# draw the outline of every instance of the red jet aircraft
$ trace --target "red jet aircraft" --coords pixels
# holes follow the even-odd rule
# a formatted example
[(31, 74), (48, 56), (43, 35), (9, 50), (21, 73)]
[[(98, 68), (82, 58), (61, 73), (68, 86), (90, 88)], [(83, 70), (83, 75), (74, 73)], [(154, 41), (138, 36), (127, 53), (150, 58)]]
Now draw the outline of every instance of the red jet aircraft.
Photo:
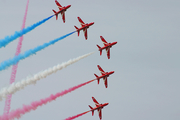
[(107, 81), (107, 77), (110, 77), (108, 76), (114, 73), (114, 71), (109, 72), (105, 72), (98, 64), (97, 66), (100, 71), (102, 75), (100, 76), (96, 76), (98, 75), (94, 74), (96, 77), (97, 81), (98, 79), (98, 83), (99, 85), (99, 81), (102, 77), (103, 78), (106, 89), (108, 85)]
[(90, 26), (94, 24), (94, 22), (88, 23), (85, 24), (80, 17), (77, 17), (82, 27), (80, 28), (79, 28), (75, 26), (74, 26), (76, 29), (78, 33), (78, 37), (81, 30), (85, 31), (84, 32), (84, 35), (87, 41), (87, 30)]
[(116, 42), (111, 43), (107, 43), (107, 41), (101, 36), (100, 37), (104, 45), (104, 47), (100, 47), (98, 44), (97, 47), (99, 48), (100, 54), (101, 56), (102, 54), (102, 50), (105, 49), (106, 49), (108, 59), (110, 59), (110, 48), (114, 45), (118, 43)]
[(89, 107), (92, 109), (89, 111), (92, 111), (92, 117), (94, 114), (94, 110), (97, 110), (99, 114), (99, 118), (102, 119), (102, 113), (101, 109), (105, 106), (106, 106), (110, 103), (99, 104), (95, 98), (93, 96), (92, 98), (93, 100), (96, 106), (97, 107), (92, 108), (89, 104)]
[(59, 11), (57, 13), (54, 9), (53, 12), (54, 12), (56, 16), (56, 21), (58, 18), (58, 14), (60, 14), (61, 13), (64, 24), (65, 22), (65, 11), (70, 7), (72, 6), (70, 5), (62, 7), (58, 1), (56, 0), (55, 1), (55, 2), (57, 5), (59, 9)]

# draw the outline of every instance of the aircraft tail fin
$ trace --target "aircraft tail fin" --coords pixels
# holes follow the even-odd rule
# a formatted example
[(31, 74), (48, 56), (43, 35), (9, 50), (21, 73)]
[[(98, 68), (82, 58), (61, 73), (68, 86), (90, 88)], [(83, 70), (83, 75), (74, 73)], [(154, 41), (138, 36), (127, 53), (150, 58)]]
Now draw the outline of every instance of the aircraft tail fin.
[(56, 21), (58, 19), (58, 15), (56, 11), (55, 10), (51, 10), (55, 13), (56, 17)]
[(99, 84), (100, 79), (99, 78), (95, 73), (94, 75), (96, 76), (98, 83)]
[(99, 47), (100, 55), (102, 55), (102, 50), (100, 46), (98, 45), (97, 44), (98, 49)]
[(76, 29), (78, 33), (78, 37), (80, 33), (80, 32), (78, 27), (74, 26)]
[(89, 105), (89, 106), (92, 111), (92, 117), (94, 115), (94, 111), (92, 107)]

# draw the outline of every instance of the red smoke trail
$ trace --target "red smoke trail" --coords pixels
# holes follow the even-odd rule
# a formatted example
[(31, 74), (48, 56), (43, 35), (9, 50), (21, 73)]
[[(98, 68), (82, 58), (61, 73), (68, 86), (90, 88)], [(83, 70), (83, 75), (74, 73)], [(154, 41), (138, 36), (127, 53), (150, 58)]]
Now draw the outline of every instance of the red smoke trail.
[(72, 120), (85, 114), (89, 112), (90, 111), (86, 111), (86, 112), (73, 116), (65, 119), (66, 120)]
[[(4, 114), (8, 114), (10, 110), (10, 107), (12, 95), (8, 95), (6, 101), (5, 100)], [(15, 65), (13, 65), (12, 70), (10, 81), (10, 85), (11, 84), (15, 81), (16, 75), (18, 64), (18, 63)], [(17, 56), (21, 51), (22, 44), (23, 38), (23, 37), (22, 35), (19, 39), (19, 40), (16, 51), (15, 56)], [(26, 19), (28, 10), (29, 0), (27, 0), (27, 3), (24, 17), (23, 22), (21, 29), (24, 29), (25, 27)]]
[(61, 92), (57, 93), (54, 95), (52, 94), (48, 97), (44, 99), (40, 99), (42, 100), (32, 102), (30, 105), (23, 105), (23, 107), (12, 111), (8, 114), (3, 114), (5, 115), (0, 116), (0, 120), (7, 120), (11, 119), (9, 120), (16, 118), (18, 119), (24, 114), (31, 111), (31, 110), (35, 110), (38, 108), (36, 107), (42, 106), (42, 105), (52, 101), (53, 100), (54, 100), (59, 97), (64, 95), (77, 89), (85, 85), (94, 81), (95, 80), (97, 79), (92, 79), (94, 80), (91, 80), (87, 82), (83, 83), (68, 89), (69, 90), (65, 90)]

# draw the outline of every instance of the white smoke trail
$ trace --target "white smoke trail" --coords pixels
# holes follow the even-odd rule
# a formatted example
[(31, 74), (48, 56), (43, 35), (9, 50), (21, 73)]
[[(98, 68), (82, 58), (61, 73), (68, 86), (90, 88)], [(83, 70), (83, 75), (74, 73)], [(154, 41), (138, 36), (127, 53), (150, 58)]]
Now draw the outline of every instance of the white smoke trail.
[(10, 86), (2, 88), (0, 92), (0, 100), (1, 102), (4, 97), (5, 99), (7, 95), (12, 94), (13, 94), (18, 91), (24, 88), (25, 86), (33, 84), (36, 84), (37, 81), (43, 78), (45, 78), (49, 75), (53, 73), (57, 72), (57, 71), (67, 67), (68, 66), (84, 58), (89, 56), (90, 55), (94, 53), (95, 52), (91, 52), (91, 53), (86, 54), (82, 56), (72, 59), (71, 59), (68, 61), (61, 64), (59, 64), (51, 68), (47, 69), (43, 71), (33, 75), (34, 76), (28, 77), (27, 78), (15, 83), (12, 83)]

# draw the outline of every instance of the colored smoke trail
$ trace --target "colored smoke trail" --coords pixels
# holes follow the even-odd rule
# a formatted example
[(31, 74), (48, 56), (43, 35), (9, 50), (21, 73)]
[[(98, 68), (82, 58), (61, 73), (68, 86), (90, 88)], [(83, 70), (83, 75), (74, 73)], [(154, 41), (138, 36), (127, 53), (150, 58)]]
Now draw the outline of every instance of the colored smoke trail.
[[(5, 100), (4, 114), (8, 114), (10, 110), (11, 101), (12, 95), (10, 95), (12, 94), (8, 95), (6, 101)], [(15, 65), (13, 65), (12, 70), (10, 81), (10, 85), (11, 84), (15, 81), (17, 69), (18, 67), (18, 63)], [(19, 39), (19, 40), (16, 51), (15, 55), (16, 57), (19, 53), (20, 55), (22, 45), (23, 37), (22, 35)], [(22, 31), (25, 27), (25, 26), (27, 15), (28, 10), (29, 0), (27, 0), (26, 8), (25, 13), (23, 20), (22, 29), (21, 27)]]
[(18, 63), (19, 61), (28, 57), (31, 55), (36, 54), (36, 52), (37, 52), (49, 46), (50, 45), (54, 44), (54, 43), (58, 42), (58, 41), (63, 39), (76, 32), (75, 30), (74, 32), (72, 32), (63, 36), (53, 40), (47, 43), (45, 43), (42, 45), (36, 47), (36, 48), (28, 50), (23, 54), (19, 54), (19, 55), (14, 57), (14, 58), (7, 60), (1, 63), (0, 64), (0, 71), (1, 71), (11, 66), (12, 65), (14, 65)]
[(84, 112), (80, 114), (74, 116), (64, 119), (65, 120), (72, 120), (85, 114), (89, 112), (90, 111), (85, 111), (87, 112)]
[(44, 23), (48, 20), (54, 16), (55, 15), (53, 15), (49, 17), (44, 19), (43, 20), (36, 23), (28, 27), (23, 29), (24, 30), (17, 31), (13, 34), (15, 35), (7, 36), (3, 39), (0, 40), (0, 48), (3, 47), (4, 47), (11, 42), (19, 37), (20, 37), (25, 34), (29, 32), (34, 29), (40, 25)]
[(6, 88), (1, 89), (0, 94), (0, 102), (4, 96), (5, 99), (7, 95), (12, 94), (13, 94), (18, 91), (22, 89), (28, 85), (34, 84), (39, 80), (47, 77), (47, 76), (52, 74), (53, 73), (58, 72), (56, 71), (61, 70), (66, 67), (76, 62), (77, 62), (82, 59), (89, 56), (90, 55), (94, 53), (95, 52), (91, 52), (91, 53), (86, 54), (76, 58), (68, 61), (61, 64), (59, 64), (51, 68), (45, 70), (36, 74), (35, 74), (31, 77), (27, 77), (27, 78), (20, 81), (16, 83), (12, 83), (9, 87), (4, 87)]
[(1, 116), (0, 115), (0, 120), (7, 120), (16, 118), (19, 119), (20, 117), (28, 112), (30, 112), (32, 110), (36, 110), (37, 108), (38, 107), (48, 103), (49, 102), (54, 101), (52, 100), (56, 100), (56, 98), (60, 97), (77, 89), (94, 81), (95, 80), (97, 80), (95, 79), (93, 80), (91, 80), (87, 82), (83, 83), (68, 89), (69, 90), (65, 90), (61, 92), (57, 93), (54, 95), (52, 94), (48, 97), (44, 99), (40, 99), (42, 100), (32, 102), (30, 105), (23, 105), (23, 107), (12, 111), (8, 114), (7, 115), (5, 114)]

